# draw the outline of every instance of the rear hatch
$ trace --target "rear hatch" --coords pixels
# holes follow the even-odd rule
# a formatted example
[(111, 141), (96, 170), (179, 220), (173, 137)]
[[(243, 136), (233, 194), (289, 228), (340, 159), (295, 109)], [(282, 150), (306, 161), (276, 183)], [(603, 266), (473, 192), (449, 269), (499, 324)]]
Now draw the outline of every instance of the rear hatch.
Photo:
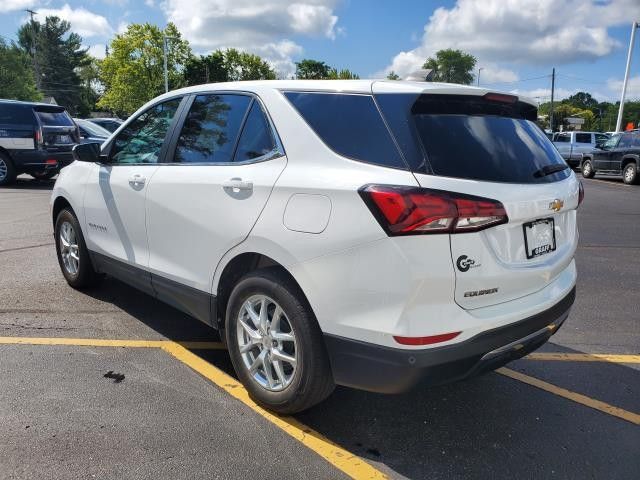
[[(451, 260), (456, 274), (455, 300), (462, 308), (469, 309), (498, 304), (531, 294), (545, 287), (571, 263), (577, 244), (576, 209), (579, 202), (579, 183), (542, 130), (535, 123), (537, 108), (513, 96), (497, 94), (474, 89), (459, 95), (450, 94), (450, 88), (444, 93), (401, 94), (381, 92), (375, 95), (379, 105), (419, 183), (424, 189), (446, 193), (450, 199), (461, 194), (476, 197), (469, 200), (473, 213), (463, 213), (466, 204), (457, 199), (458, 216), (450, 231)], [(465, 222), (478, 222), (476, 227), (464, 229)], [(474, 216), (472, 220), (466, 221), (466, 215)]]
[(49, 152), (70, 152), (73, 146), (79, 142), (79, 133), (77, 128), (72, 119), (63, 107), (55, 106), (39, 106), (34, 109), (40, 124), (42, 140), (41, 146)]

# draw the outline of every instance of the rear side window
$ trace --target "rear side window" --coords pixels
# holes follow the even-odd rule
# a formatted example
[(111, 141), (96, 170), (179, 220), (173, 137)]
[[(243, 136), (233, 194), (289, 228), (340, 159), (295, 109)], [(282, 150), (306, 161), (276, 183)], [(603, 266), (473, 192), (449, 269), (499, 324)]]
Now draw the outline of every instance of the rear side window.
[(585, 143), (590, 144), (591, 142), (591, 134), (589, 133), (576, 133), (576, 143)]
[(32, 125), (34, 122), (34, 118), (31, 107), (19, 105), (3, 104), (0, 103), (0, 124), (25, 125)]
[(251, 101), (251, 97), (243, 95), (199, 95), (195, 99), (190, 109), (179, 137), (173, 161), (177, 163), (226, 163), (232, 161), (238, 136), (249, 105)]
[(406, 169), (407, 168), (392, 140), (371, 95), (298, 92), (285, 92), (286, 97), (325, 144), (335, 152), (350, 159), (389, 167)]
[(235, 161), (239, 162), (251, 160), (265, 155), (271, 152), (275, 149), (275, 144), (271, 130), (262, 110), (257, 101), (253, 101), (252, 105), (241, 134), (235, 156)]
[[(470, 96), (448, 95), (421, 95), (410, 108), (411, 115), (410, 126), (416, 130), (418, 142), (427, 159), (428, 167), (423, 173), (432, 173), (439, 176), (508, 183), (535, 183), (557, 181), (568, 177), (570, 172), (561, 156), (542, 130), (533, 121), (536, 117), (535, 107), (516, 100), (499, 101)], [(404, 94), (383, 94), (378, 97)], [(389, 123), (385, 108), (381, 108)], [(381, 106), (388, 102), (379, 100)]]
[(71, 118), (65, 110), (53, 109), (43, 109), (39, 108), (35, 110), (35, 112), (43, 126), (75, 126)]

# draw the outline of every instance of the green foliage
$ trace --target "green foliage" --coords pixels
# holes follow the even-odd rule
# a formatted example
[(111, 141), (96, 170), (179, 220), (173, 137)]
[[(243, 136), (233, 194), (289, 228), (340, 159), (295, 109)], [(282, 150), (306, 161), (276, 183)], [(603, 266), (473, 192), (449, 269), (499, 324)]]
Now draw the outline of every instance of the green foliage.
[(26, 53), (13, 43), (8, 44), (0, 37), (0, 98), (32, 101), (41, 99), (42, 95), (36, 88), (34, 76), (31, 61)]
[(276, 79), (276, 74), (269, 64), (256, 55), (230, 48), (223, 52), (224, 62), (224, 67), (227, 71), (228, 81), (254, 80), (269, 79)]
[(338, 71), (338, 70), (334, 68), (330, 68), (328, 74), (326, 78), (329, 79), (359, 79), (360, 77), (356, 74), (347, 69), (342, 69)]
[(221, 50), (217, 50), (206, 56), (192, 57), (188, 59), (185, 66), (184, 73), (184, 77), (186, 85), (196, 85), (214, 82), (227, 82), (229, 77), (224, 62), (224, 54)]
[(473, 71), (477, 62), (475, 57), (460, 50), (446, 49), (436, 52), (435, 58), (430, 58), (424, 63), (423, 68), (433, 70), (432, 81), (470, 85), (474, 80)]
[(386, 78), (389, 80), (400, 80), (400, 76), (398, 75), (393, 71), (391, 71), (387, 76)]
[(82, 38), (77, 34), (70, 31), (70, 23), (54, 16), (46, 17), (44, 24), (37, 22), (30, 22), (23, 25), (18, 31), (18, 39), (20, 47), (33, 59), (34, 52), (32, 48), (35, 44), (35, 57), (38, 67), (39, 88), (45, 95), (54, 97), (57, 103), (65, 107), (74, 115), (83, 108), (82, 85), (77, 70), (86, 65), (89, 61), (87, 50), (82, 47)]
[(129, 115), (149, 100), (164, 92), (163, 45), (163, 34), (167, 35), (167, 60), (169, 84), (170, 89), (182, 87), (185, 83), (183, 72), (185, 65), (192, 54), (188, 42), (183, 39), (174, 24), (169, 23), (164, 31), (157, 26), (147, 23), (129, 25), (126, 32), (117, 35), (110, 45), (110, 54), (100, 63), (100, 78), (106, 89), (97, 106), (120, 114)]
[(328, 77), (331, 67), (324, 62), (311, 59), (304, 59), (299, 62), (296, 62), (296, 79), (325, 79)]

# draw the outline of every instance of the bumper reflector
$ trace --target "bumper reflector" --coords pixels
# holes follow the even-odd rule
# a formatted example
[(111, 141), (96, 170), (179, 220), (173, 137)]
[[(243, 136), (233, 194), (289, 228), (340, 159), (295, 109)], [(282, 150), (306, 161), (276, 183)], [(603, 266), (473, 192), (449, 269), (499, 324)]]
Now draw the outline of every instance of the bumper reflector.
[(444, 342), (455, 338), (463, 332), (453, 332), (449, 333), (423, 337), (407, 337), (395, 336), (393, 337), (397, 343), (404, 345), (410, 345), (414, 346), (423, 345), (429, 345)]
[(57, 165), (57, 160), (53, 159), (47, 159), (45, 162), (45, 164), (50, 165)]

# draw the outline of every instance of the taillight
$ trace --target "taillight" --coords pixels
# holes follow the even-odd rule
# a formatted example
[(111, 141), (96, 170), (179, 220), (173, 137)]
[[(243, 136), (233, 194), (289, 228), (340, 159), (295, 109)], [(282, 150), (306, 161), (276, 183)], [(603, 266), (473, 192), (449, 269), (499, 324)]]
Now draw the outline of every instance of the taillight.
[(579, 181), (579, 185), (578, 206), (583, 202), (584, 198), (584, 189), (582, 181)]
[(44, 142), (43, 137), (42, 130), (40, 129), (36, 129), (34, 134), (34, 138), (36, 149), (43, 145)]
[(412, 187), (381, 185), (367, 185), (359, 189), (359, 193), (384, 230), (391, 236), (402, 235), (444, 233), (457, 233), (474, 232), (508, 222), (508, 218), (503, 205), (498, 201), (490, 199), (452, 192)]

